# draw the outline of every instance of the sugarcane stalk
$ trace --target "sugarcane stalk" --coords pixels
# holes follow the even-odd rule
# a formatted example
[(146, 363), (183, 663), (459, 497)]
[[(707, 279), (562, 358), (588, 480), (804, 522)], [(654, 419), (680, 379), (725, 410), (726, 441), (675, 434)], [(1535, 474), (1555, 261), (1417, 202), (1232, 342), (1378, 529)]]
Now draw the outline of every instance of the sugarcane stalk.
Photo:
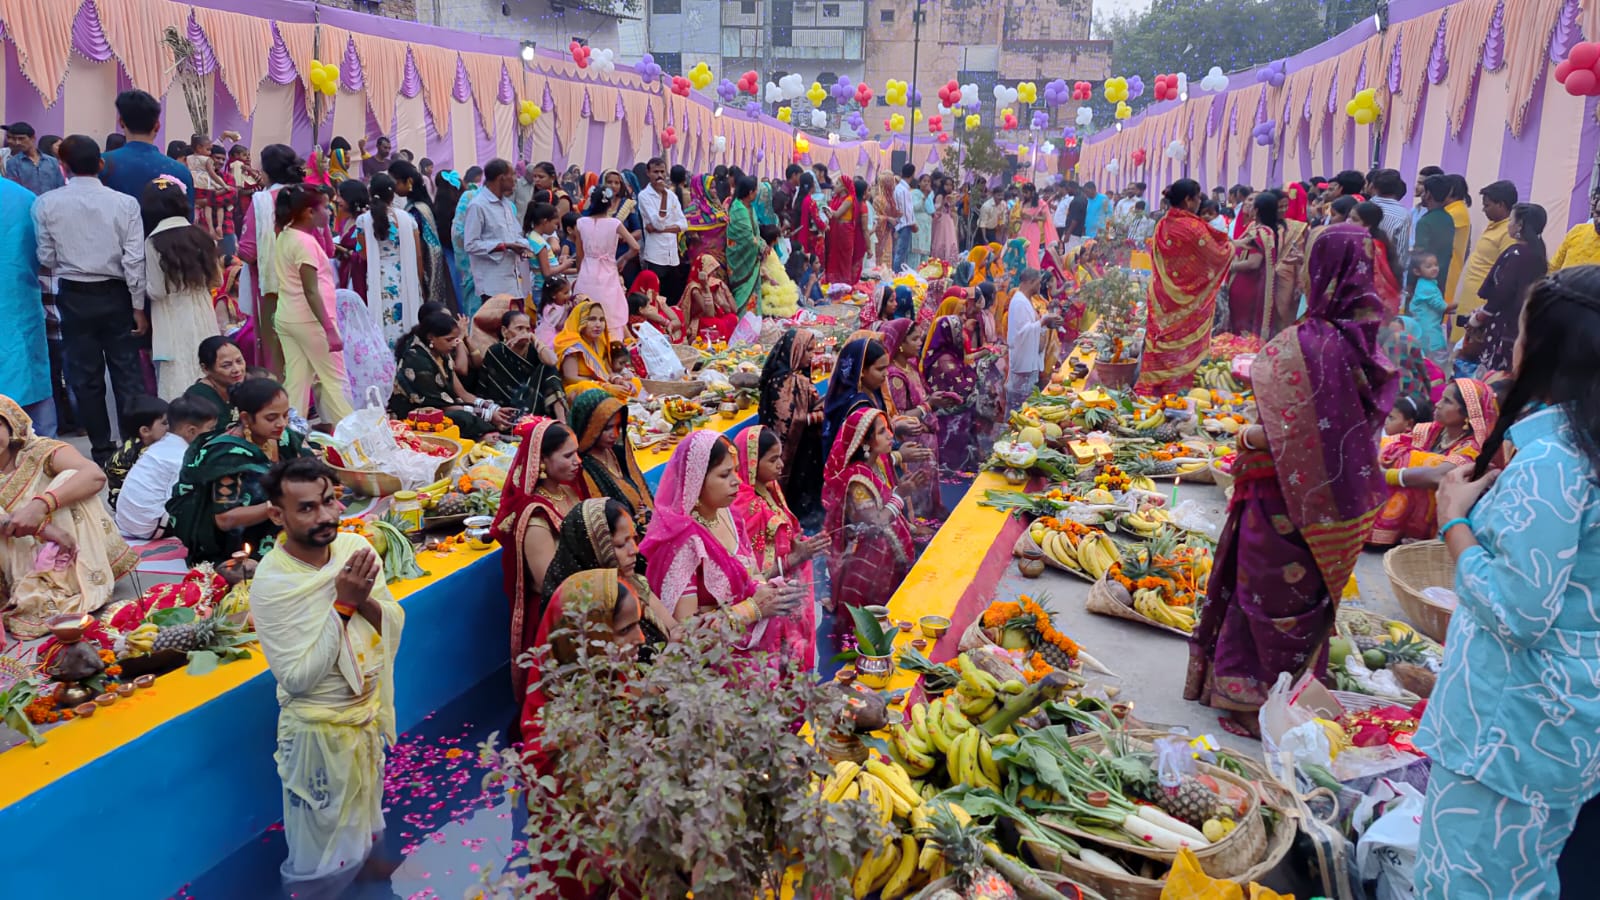
[[(985, 862), (998, 873), (1023, 897), (1029, 900), (1069, 900), (1066, 896), (1045, 882), (1029, 867), (987, 846), (984, 851)], [(1105, 900), (1099, 894), (1075, 882), (1071, 882), (1087, 900)]]
[(1053, 672), (1036, 682), (1030, 685), (1022, 692), (1005, 701), (1001, 710), (987, 721), (975, 726), (991, 737), (1004, 733), (1020, 719), (1044, 703), (1061, 697), (1072, 683), (1072, 679), (1063, 673)]

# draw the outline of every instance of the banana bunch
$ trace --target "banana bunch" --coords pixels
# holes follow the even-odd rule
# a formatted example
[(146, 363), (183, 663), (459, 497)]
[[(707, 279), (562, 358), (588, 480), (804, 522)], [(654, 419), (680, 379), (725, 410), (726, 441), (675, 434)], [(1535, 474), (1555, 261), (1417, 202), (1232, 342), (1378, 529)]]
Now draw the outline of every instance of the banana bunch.
[(1195, 616), (1192, 608), (1175, 606), (1165, 602), (1158, 590), (1151, 589), (1141, 589), (1133, 592), (1133, 608), (1137, 612), (1156, 623), (1178, 629), (1187, 633), (1192, 633), (1195, 627)]
[(913, 785), (906, 771), (896, 764), (870, 756), (865, 762), (839, 761), (821, 787), (824, 799), (832, 803), (857, 799), (875, 808), (882, 823), (887, 826), (899, 817), (911, 824), (914, 830), (892, 839), (862, 859), (851, 881), (855, 897), (865, 897), (877, 891), (884, 900), (894, 900), (909, 893), (913, 887), (927, 883), (931, 866), (918, 865), (928, 848), (920, 848), (916, 827), (918, 820), (927, 823), (923, 808), (924, 798)]
[(1037, 407), (1028, 407), (1026, 411), (1035, 415), (1040, 422), (1046, 422), (1059, 423), (1066, 420), (1071, 412), (1069, 406), (1060, 404), (1050, 404)]
[(1226, 365), (1204, 367), (1196, 373), (1205, 387), (1221, 391), (1237, 393), (1245, 389), (1233, 376)]
[(143, 622), (132, 631), (127, 633), (124, 637), (124, 643), (130, 656), (144, 656), (150, 653), (157, 635), (160, 629), (155, 623)]
[(1153, 479), (1145, 475), (1130, 475), (1129, 489), (1151, 492), (1156, 492), (1156, 485)]
[(1077, 546), (1077, 556), (1081, 569), (1096, 580), (1103, 577), (1113, 563), (1120, 562), (1122, 558), (1120, 551), (1107, 535), (1101, 531), (1081, 538)]
[(483, 442), (476, 442), (465, 455), (466, 465), (470, 466), (496, 458), (504, 456), (502, 452)]
[(1170, 513), (1163, 508), (1148, 507), (1138, 512), (1123, 515), (1120, 520), (1121, 524), (1142, 537), (1151, 537), (1170, 524)]
[(1133, 427), (1139, 431), (1151, 431), (1165, 423), (1166, 417), (1163, 408), (1159, 405), (1155, 405), (1145, 415), (1134, 422)]
[(448, 476), (433, 483), (418, 489), (417, 491), (419, 498), (423, 500), (424, 505), (431, 505), (431, 502), (449, 491), (455, 482), (453, 477)]
[(1237, 434), (1244, 425), (1231, 418), (1226, 417), (1208, 418), (1202, 420), (1202, 426), (1209, 431), (1216, 432), (1220, 431), (1230, 434)]
[(1041, 523), (1035, 522), (1030, 528), (1030, 536), (1046, 555), (1055, 562), (1067, 568), (1078, 571), (1084, 571), (1083, 566), (1079, 560), (1077, 545), (1068, 533), (1048, 528)]

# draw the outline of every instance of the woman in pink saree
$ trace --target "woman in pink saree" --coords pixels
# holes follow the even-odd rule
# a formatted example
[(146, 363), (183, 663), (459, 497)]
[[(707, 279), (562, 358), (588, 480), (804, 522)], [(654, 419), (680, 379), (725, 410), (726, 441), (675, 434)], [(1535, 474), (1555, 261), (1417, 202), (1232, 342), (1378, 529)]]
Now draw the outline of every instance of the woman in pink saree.
[(913, 485), (898, 486), (888, 460), (893, 436), (884, 413), (872, 407), (859, 407), (847, 417), (832, 447), (824, 472), (823, 503), (826, 511), (825, 530), (830, 542), (831, 593), (824, 607), (829, 610), (883, 603), (896, 590), (912, 565), (915, 553), (903, 496)]
[(896, 410), (902, 415), (917, 417), (922, 425), (921, 431), (904, 437), (903, 441), (922, 445), (930, 451), (930, 459), (921, 463), (907, 463), (905, 471), (926, 471), (926, 480), (911, 496), (911, 509), (916, 517), (930, 519), (943, 519), (947, 514), (940, 497), (939, 486), (939, 465), (941, 437), (938, 430), (940, 421), (933, 415), (931, 395), (923, 379), (918, 362), (924, 342), (925, 330), (915, 327), (911, 319), (896, 319), (882, 325), (881, 330), (885, 347), (889, 350), (891, 361), (884, 386)]
[(1041, 266), (1041, 249), (1056, 246), (1058, 239), (1049, 205), (1039, 195), (1033, 184), (1025, 184), (1022, 189), (1020, 208), (1020, 230), (1017, 236), (1027, 240), (1027, 264), (1034, 269)]
[(816, 626), (814, 598), (814, 567), (810, 559), (826, 547), (826, 538), (819, 536), (806, 538), (797, 517), (789, 508), (781, 486), (781, 478), (784, 473), (783, 450), (777, 431), (753, 424), (733, 439), (738, 451), (738, 471), (741, 483), (733, 508), (735, 516), (744, 529), (759, 566), (769, 570), (775, 568), (802, 587), (804, 596), (798, 616), (775, 621), (768, 629), (780, 633), (780, 649), (786, 659), (796, 662), (803, 671), (814, 670), (816, 662)]
[(639, 552), (647, 559), (648, 580), (652, 589), (680, 623), (700, 615), (727, 615), (744, 633), (735, 649), (751, 653), (782, 654), (794, 630), (803, 627), (800, 618), (804, 595), (797, 585), (766, 582), (748, 537), (733, 511), (740, 487), (735, 449), (721, 433), (698, 429), (677, 445), (656, 494), (655, 514)]

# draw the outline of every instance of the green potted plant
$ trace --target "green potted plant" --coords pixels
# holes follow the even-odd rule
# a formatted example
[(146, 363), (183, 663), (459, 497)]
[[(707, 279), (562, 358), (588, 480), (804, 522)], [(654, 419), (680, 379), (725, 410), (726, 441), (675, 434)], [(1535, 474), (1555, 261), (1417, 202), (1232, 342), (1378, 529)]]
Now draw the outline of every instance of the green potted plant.
[[(880, 690), (887, 687), (895, 669), (893, 654), (893, 638), (897, 632), (892, 628), (886, 628), (880, 618), (867, 607), (849, 607), (854, 626), (855, 645), (854, 658), (857, 677), (861, 684), (869, 688)], [(849, 658), (851, 651), (846, 651), (841, 657)]]
[(1144, 347), (1148, 288), (1146, 280), (1127, 268), (1112, 267), (1086, 281), (1079, 289), (1079, 299), (1097, 320), (1087, 336), (1094, 342), (1095, 361), (1089, 377), (1089, 384), (1119, 390), (1131, 387), (1136, 381)]

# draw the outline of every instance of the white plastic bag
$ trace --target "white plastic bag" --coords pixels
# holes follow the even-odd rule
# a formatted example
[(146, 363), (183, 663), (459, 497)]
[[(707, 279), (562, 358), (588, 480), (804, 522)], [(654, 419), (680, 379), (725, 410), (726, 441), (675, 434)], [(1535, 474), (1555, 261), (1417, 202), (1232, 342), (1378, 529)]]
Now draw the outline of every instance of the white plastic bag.
[(1408, 784), (1383, 780), (1368, 796), (1372, 802), (1364, 801), (1358, 808), (1352, 822), (1358, 829), (1361, 818), (1382, 811), (1360, 836), (1356, 849), (1355, 860), (1358, 876), (1364, 884), (1370, 886), (1371, 896), (1378, 900), (1410, 900), (1414, 897), (1413, 876), (1420, 839), (1420, 823), (1424, 805), (1424, 795)]
[(762, 324), (762, 318), (753, 311), (745, 314), (740, 320), (733, 332), (729, 341), (729, 346), (757, 343), (760, 339)]
[(336, 427), (331, 441), (349, 469), (382, 471), (395, 476), (401, 481), (402, 489), (413, 489), (432, 483), (440, 463), (440, 458), (401, 447), (395, 439), (378, 390), (369, 386), (367, 393), (367, 405), (342, 419)]
[(670, 341), (648, 322), (641, 322), (635, 330), (639, 341), (639, 352), (649, 378), (660, 381), (672, 381), (681, 379), (684, 374), (684, 366), (672, 348)]

